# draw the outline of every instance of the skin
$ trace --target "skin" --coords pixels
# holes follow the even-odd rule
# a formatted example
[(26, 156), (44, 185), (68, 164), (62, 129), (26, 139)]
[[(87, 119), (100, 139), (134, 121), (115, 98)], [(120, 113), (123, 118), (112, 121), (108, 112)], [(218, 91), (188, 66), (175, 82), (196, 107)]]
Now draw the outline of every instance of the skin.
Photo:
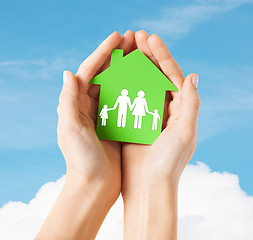
[[(144, 31), (133, 32), (128, 30), (122, 38), (117, 31), (111, 34), (80, 66), (76, 76), (68, 71), (63, 72), (65, 81), (59, 100), (58, 113), (59, 117), (58, 128), (58, 143), (66, 162), (67, 170), (65, 183), (61, 192), (36, 238), (41, 239), (94, 239), (107, 213), (118, 197), (121, 191), (124, 202), (124, 239), (176, 239), (177, 223), (177, 192), (180, 175), (192, 156), (196, 146), (196, 138), (198, 114), (200, 104), (197, 89), (192, 83), (196, 81), (195, 75), (191, 74), (185, 79), (181, 70), (160, 38), (155, 35), (150, 36)], [(116, 48), (122, 48), (125, 55), (138, 47), (152, 62), (157, 65), (180, 91), (166, 94), (165, 107), (163, 122), (163, 132), (152, 146), (98, 140), (95, 131), (99, 92), (99, 86), (89, 84), (89, 80), (109, 66), (111, 49)]]
[(152, 145), (147, 145), (124, 143), (122, 147), (122, 194), (124, 202), (124, 239), (177, 239), (177, 197), (178, 183), (183, 170), (192, 157), (196, 147), (197, 126), (200, 103), (197, 88), (192, 84), (197, 76), (196, 74), (191, 74), (185, 79), (183, 74), (179, 66), (173, 58), (167, 47), (157, 35), (148, 36), (148, 33), (142, 30), (137, 32), (135, 36), (136, 45), (173, 83), (180, 90), (177, 92), (166, 93), (165, 105), (163, 121), (163, 130), (161, 134)]
[(62, 152), (66, 162), (67, 170), (65, 183), (63, 189), (48, 216), (37, 236), (35, 240), (42, 239), (94, 239), (105, 216), (119, 195), (121, 190), (121, 146), (119, 142), (105, 141), (99, 140), (96, 135), (95, 130), (98, 100), (99, 88), (89, 84), (89, 80), (109, 66), (111, 49), (116, 48), (122, 48), (127, 53), (130, 51), (134, 36), (131, 32), (127, 32), (122, 38), (118, 32), (114, 32), (81, 64), (75, 77), (69, 70), (64, 73), (64, 79), (68, 81), (64, 84), (59, 99), (58, 114), (59, 118), (57, 131), (58, 135), (58, 144)]

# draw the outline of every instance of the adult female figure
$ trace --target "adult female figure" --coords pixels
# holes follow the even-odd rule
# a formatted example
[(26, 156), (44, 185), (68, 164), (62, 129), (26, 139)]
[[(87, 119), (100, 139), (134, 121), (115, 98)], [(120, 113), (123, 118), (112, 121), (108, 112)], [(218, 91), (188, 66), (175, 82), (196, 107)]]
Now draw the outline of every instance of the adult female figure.
[(132, 106), (133, 111), (132, 114), (133, 115), (135, 116), (134, 125), (135, 130), (136, 128), (141, 129), (142, 121), (142, 117), (145, 116), (146, 116), (146, 112), (149, 112), (146, 99), (144, 98), (145, 94), (141, 89), (137, 94), (137, 97), (135, 98), (133, 103)]

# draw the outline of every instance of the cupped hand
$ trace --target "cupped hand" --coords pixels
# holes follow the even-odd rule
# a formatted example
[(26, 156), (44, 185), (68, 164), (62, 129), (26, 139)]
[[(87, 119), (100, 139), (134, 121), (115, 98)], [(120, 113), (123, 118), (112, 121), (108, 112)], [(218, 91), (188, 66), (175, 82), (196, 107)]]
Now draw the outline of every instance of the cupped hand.
[(64, 71), (64, 84), (59, 99), (58, 113), (59, 117), (58, 126), (58, 143), (66, 161), (67, 169), (67, 176), (73, 177), (82, 181), (97, 181), (105, 183), (110, 188), (108, 194), (111, 192), (115, 200), (120, 192), (121, 186), (121, 146), (119, 142), (105, 141), (98, 139), (95, 131), (98, 103), (99, 87), (88, 83), (94, 76), (108, 67), (110, 60), (110, 56), (112, 48), (120, 48), (124, 49), (125, 53), (129, 52), (134, 42), (134, 33), (128, 30), (121, 39), (120, 33), (115, 32), (110, 35), (80, 66), (76, 75), (68, 71)]
[(200, 105), (200, 101), (197, 88), (198, 78), (198, 74), (191, 74), (185, 78), (179, 66), (162, 40), (156, 35), (149, 36), (145, 31), (141, 30), (135, 34), (136, 47), (145, 54), (167, 77), (178, 89), (178, 92), (167, 92), (166, 95), (164, 113), (162, 125), (162, 133), (152, 145), (145, 145), (128, 143), (124, 143), (122, 147), (122, 165), (123, 172), (122, 193), (124, 198), (131, 194), (132, 192), (141, 194), (146, 189), (151, 186), (154, 188), (161, 186), (163, 184), (167, 186), (172, 185), (177, 186), (181, 173), (193, 155), (196, 147), (197, 125)]

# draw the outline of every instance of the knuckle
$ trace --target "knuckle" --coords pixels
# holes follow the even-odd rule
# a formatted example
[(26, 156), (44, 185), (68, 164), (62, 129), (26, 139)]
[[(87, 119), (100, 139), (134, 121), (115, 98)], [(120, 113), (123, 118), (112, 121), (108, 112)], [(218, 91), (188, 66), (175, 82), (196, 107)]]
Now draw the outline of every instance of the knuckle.
[(69, 135), (68, 130), (64, 128), (59, 124), (57, 130), (57, 142), (60, 148), (64, 146), (64, 145), (68, 139)]
[(62, 129), (58, 123), (57, 132), (57, 142), (60, 148), (61, 148), (61, 147), (63, 144), (63, 140), (65, 139), (64, 136)]
[(61, 138), (58, 134), (57, 141), (57, 143), (60, 149), (62, 149), (64, 145), (63, 139), (65, 138)]
[(57, 111), (58, 116), (62, 115), (61, 114), (61, 106), (59, 105), (58, 104)]
[(78, 130), (78, 126), (74, 125), (75, 124), (69, 125), (68, 123), (67, 127), (65, 124), (59, 123), (57, 129), (57, 142), (60, 149), (64, 149), (67, 146), (73, 143), (73, 141), (79, 134), (80, 136), (80, 130)]
[(57, 113), (59, 114), (65, 106), (70, 104), (71, 105), (73, 106), (77, 104), (77, 98), (74, 94), (70, 93), (61, 93), (59, 97), (59, 103), (57, 109)]
[(64, 100), (64, 96), (62, 92), (59, 96), (59, 104), (61, 104)]
[(199, 110), (201, 105), (201, 101), (199, 96), (196, 96), (193, 101), (193, 103), (196, 109)]
[(57, 135), (61, 135), (61, 128), (62, 130), (61, 126), (60, 121), (58, 121), (57, 131)]
[(59, 101), (60, 103), (63, 102), (71, 100), (76, 100), (76, 99), (78, 95), (78, 94), (75, 93), (77, 92), (67, 89), (66, 89), (62, 91), (59, 96)]
[(59, 119), (57, 129), (57, 133), (58, 137), (68, 138), (66, 137), (71, 136), (77, 134), (75, 133), (80, 133), (81, 129), (81, 127), (79, 123), (75, 121), (64, 121), (64, 119)]
[(59, 96), (59, 102), (60, 104), (66, 102), (69, 97), (73, 97), (72, 96), (71, 92), (70, 94), (69, 91), (62, 91), (60, 95)]
[(64, 129), (61, 123), (61, 121), (58, 122), (57, 130), (57, 134), (58, 138), (59, 138), (64, 135)]
[(104, 58), (108, 57), (109, 53), (108, 50), (104, 49), (102, 45), (101, 45), (97, 48), (97, 52), (98, 52), (100, 56), (101, 54), (103, 58)]
[[(176, 72), (172, 72), (169, 74), (169, 78), (172, 79), (178, 79), (179, 77), (179, 76), (178, 72), (174, 71)], [(164, 61), (169, 60), (169, 59), (174, 57), (170, 56), (170, 58), (168, 55), (167, 59), (162, 60)]]

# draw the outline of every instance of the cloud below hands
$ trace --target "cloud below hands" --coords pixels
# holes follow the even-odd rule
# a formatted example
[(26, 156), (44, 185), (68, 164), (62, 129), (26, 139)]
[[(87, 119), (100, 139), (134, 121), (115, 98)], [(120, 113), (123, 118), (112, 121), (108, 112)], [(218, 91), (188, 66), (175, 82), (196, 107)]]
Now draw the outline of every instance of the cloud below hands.
[[(247, 195), (240, 189), (238, 176), (233, 174), (227, 173), (212, 172), (204, 163), (198, 163), (198, 165), (188, 165), (185, 170), (180, 181), (179, 196), (179, 239), (184, 240), (192, 239), (197, 240), (209, 239), (222, 240), (226, 239), (235, 240), (242, 239), (249, 240), (253, 234), (253, 230), (251, 224), (253, 221), (253, 197)], [(11, 240), (17, 239), (26, 240), (33, 239), (43, 222), (62, 187), (65, 177), (63, 176), (55, 182), (50, 182), (42, 186), (34, 198), (27, 204), (20, 202), (9, 202), (0, 209), (0, 239)], [(115, 205), (111, 209), (98, 234), (97, 239), (109, 240), (110, 239), (123, 239), (123, 203), (120, 197)]]
[(197, 240), (204, 239), (210, 239), (221, 240), (228, 239), (232, 240), (239, 239), (251, 239), (253, 232), (251, 225), (253, 218), (253, 197), (247, 195), (240, 189), (238, 176), (233, 174), (227, 173), (211, 172), (209, 168), (203, 163), (198, 163), (198, 166), (189, 165), (185, 170), (180, 183), (179, 202), (179, 239), (193, 239)]
[(194, 27), (204, 22), (208, 21), (214, 17), (218, 14), (226, 12), (238, 7), (245, 3), (253, 3), (253, 0), (197, 0), (194, 4), (178, 7), (170, 7), (163, 10), (162, 11), (157, 19), (149, 20), (143, 19), (138, 22), (135, 22), (135, 25), (139, 28), (143, 28), (149, 31), (154, 32), (160, 35), (168, 35), (172, 38), (179, 38), (190, 32)]
[(10, 202), (3, 206), (0, 210), (0, 239), (11, 240), (19, 239), (24, 240), (34, 239), (34, 238), (53, 204), (57, 197), (60, 192), (64, 182), (65, 177), (63, 176), (55, 182), (49, 182), (43, 185), (39, 190), (36, 195), (28, 204), (20, 202)]

